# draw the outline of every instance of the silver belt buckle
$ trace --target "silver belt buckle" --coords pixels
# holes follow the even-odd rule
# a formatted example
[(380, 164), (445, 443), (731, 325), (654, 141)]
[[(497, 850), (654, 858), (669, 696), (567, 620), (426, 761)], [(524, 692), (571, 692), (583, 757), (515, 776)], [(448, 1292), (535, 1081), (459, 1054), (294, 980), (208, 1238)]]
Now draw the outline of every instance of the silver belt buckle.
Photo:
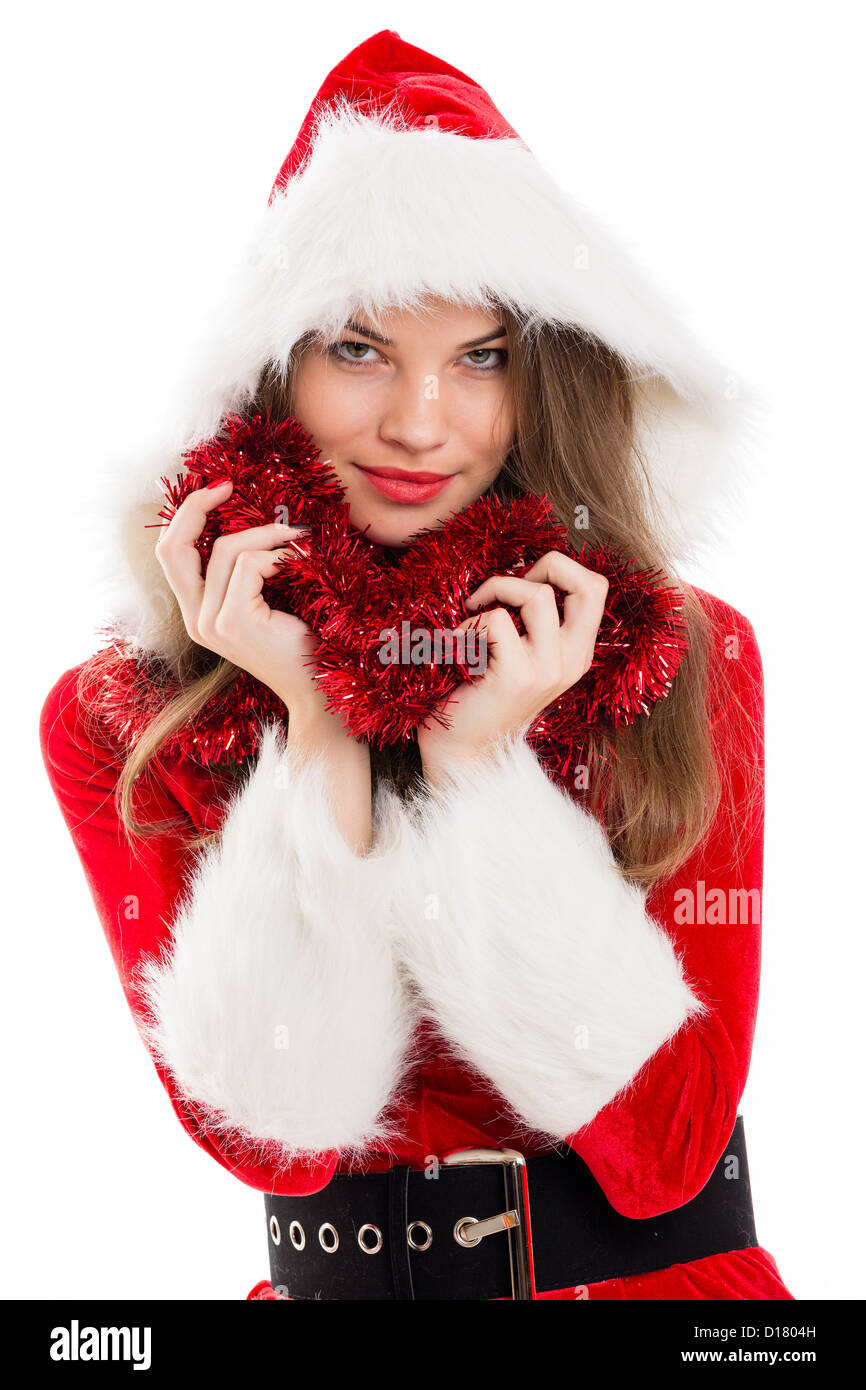
[(468, 1148), (440, 1157), (440, 1164), (450, 1166), (469, 1166), (498, 1164), (503, 1167), (505, 1186), (505, 1211), (483, 1219), (472, 1216), (462, 1217), (455, 1223), (454, 1238), (467, 1249), (476, 1245), (486, 1236), (503, 1231), (507, 1232), (513, 1300), (531, 1300), (536, 1298), (532, 1245), (527, 1171), (523, 1154), (510, 1148)]

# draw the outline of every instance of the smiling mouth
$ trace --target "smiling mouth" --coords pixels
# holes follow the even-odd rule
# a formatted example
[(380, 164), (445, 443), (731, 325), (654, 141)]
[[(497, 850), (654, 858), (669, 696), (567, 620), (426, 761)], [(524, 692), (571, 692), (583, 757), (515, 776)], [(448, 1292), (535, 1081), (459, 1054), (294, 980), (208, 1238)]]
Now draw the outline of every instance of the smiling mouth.
[(370, 486), (382, 496), (399, 504), (419, 504), (435, 497), (444, 490), (455, 474), (441, 474), (419, 471), (415, 472), (391, 468), (381, 469), (370, 469), (354, 464)]

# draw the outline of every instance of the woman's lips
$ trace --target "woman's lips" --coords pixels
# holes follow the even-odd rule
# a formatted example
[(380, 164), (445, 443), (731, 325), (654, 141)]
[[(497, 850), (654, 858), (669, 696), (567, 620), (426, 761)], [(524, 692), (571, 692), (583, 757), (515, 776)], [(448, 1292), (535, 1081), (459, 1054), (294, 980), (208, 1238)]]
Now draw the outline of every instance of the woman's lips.
[(397, 469), (384, 472), (374, 472), (357, 465), (354, 465), (372, 487), (380, 494), (392, 501), (403, 504), (418, 504), (436, 497), (447, 485), (455, 475), (439, 475), (428, 473), (399, 473)]

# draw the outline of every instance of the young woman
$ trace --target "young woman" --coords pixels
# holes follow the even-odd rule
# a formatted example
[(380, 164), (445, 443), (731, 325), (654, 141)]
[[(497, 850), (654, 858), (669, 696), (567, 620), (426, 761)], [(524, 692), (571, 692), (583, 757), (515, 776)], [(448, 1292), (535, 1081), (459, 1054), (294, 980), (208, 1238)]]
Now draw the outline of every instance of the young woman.
[[(152, 476), (134, 482), (123, 524), (137, 596), (118, 625), (118, 644), (177, 676), (183, 687), (130, 747), (106, 729), (98, 696), (101, 655), (62, 675), (46, 700), (41, 727), (46, 767), (83, 863), (128, 1002), (179, 1120), (202, 1148), (265, 1198), (271, 1273), (247, 1297), (395, 1299), (791, 1299), (755, 1229), (739, 1104), (748, 1073), (758, 998), (763, 818), (763, 692), (760, 656), (751, 623), (725, 602), (678, 579), (676, 566), (724, 499), (737, 394), (613, 245), (549, 178), (473, 79), (384, 30), (353, 51), (326, 79), (274, 187), (266, 218), (194, 401), (183, 445), (213, 437), (227, 411), (297, 419), (333, 466), (355, 526), (378, 544), (402, 550), (483, 495), (545, 494), (578, 543), (605, 541), (682, 589), (690, 649), (666, 697), (629, 728), (596, 731), (572, 796), (555, 787), (525, 738), (535, 718), (589, 670), (609, 586), (604, 576), (553, 550), (520, 578), (491, 574), (474, 593), (488, 666), (447, 701), (447, 723), (427, 719), (409, 750), (385, 753), (350, 735), (313, 678), (317, 637), (299, 618), (267, 607), (262, 587), (305, 529), (281, 520), (218, 539), (204, 575), (195, 543), (209, 515), (231, 496), (231, 481), (191, 493), (153, 544), (158, 492)], [(244, 671), (281, 701), (285, 718), (267, 724), (254, 763), (214, 767), (167, 754), (167, 739)]]

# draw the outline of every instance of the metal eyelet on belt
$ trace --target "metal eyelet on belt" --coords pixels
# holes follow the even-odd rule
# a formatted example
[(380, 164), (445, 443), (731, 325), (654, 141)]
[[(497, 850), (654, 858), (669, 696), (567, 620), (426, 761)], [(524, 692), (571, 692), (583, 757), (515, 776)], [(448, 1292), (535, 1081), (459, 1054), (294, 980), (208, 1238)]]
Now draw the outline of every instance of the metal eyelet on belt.
[[(416, 1220), (411, 1223), (407, 1229), (407, 1240), (411, 1249), (418, 1251), (423, 1251), (428, 1249), (432, 1243), (433, 1235), (431, 1228), (426, 1222)], [(426, 1233), (426, 1237), (423, 1243), (417, 1243), (414, 1234), (415, 1228), (420, 1228)]]
[(472, 1248), (480, 1243), (481, 1237), (475, 1236), (474, 1238), (469, 1236), (467, 1228), (478, 1224), (478, 1219), (473, 1217), (463, 1217), (456, 1222), (453, 1231), (454, 1238), (459, 1244), (465, 1248)]
[(270, 1236), (275, 1246), (279, 1246), (281, 1242), (281, 1233), (279, 1223), (276, 1215), (272, 1215), (269, 1224)]
[[(379, 1228), (375, 1225), (371, 1223), (366, 1223), (359, 1229), (357, 1238), (360, 1248), (366, 1253), (373, 1254), (377, 1253), (381, 1250), (383, 1242), (382, 1234)], [(376, 1238), (376, 1244), (371, 1246), (365, 1243), (364, 1236), (366, 1232), (373, 1232)]]
[[(338, 1249), (339, 1243), (339, 1236), (334, 1226), (329, 1221), (321, 1224), (318, 1234), (319, 1242), (323, 1250), (327, 1253), (334, 1253)], [(327, 1245), (323, 1237), (325, 1232), (330, 1232), (333, 1236), (333, 1244)]]
[(300, 1222), (294, 1219), (289, 1226), (289, 1234), (292, 1245), (298, 1251), (302, 1251), (305, 1246), (305, 1232)]

